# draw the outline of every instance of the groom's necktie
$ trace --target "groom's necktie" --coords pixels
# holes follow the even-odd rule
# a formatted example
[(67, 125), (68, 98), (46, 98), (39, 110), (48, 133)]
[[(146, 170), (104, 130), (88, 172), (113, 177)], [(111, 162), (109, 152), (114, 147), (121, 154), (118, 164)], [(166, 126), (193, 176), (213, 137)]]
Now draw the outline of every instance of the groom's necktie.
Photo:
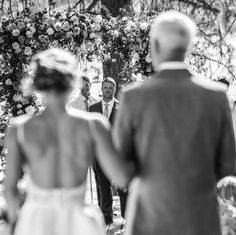
[(86, 111), (89, 111), (89, 107), (88, 98), (87, 98), (84, 100)]
[(108, 118), (109, 120), (109, 109), (108, 108), (109, 104), (103, 104), (105, 105), (104, 112), (104, 116)]

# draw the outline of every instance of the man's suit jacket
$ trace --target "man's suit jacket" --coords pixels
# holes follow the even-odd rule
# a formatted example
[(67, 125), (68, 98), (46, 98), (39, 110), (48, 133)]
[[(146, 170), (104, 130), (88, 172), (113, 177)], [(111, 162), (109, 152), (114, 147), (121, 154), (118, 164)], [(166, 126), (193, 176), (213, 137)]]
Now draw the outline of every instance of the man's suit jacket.
[(234, 173), (235, 147), (231, 115), (228, 100), (220, 84), (205, 79), (195, 78), (186, 68), (178, 70), (163, 70), (153, 79), (142, 86), (131, 89), (124, 93), (114, 126), (114, 136), (122, 156), (126, 161), (130, 160), (134, 162), (137, 170), (137, 177), (132, 183), (128, 206), (126, 235), (205, 235), (221, 235), (217, 206), (217, 200), (215, 192), (217, 182), (220, 178)]
[[(115, 98), (114, 103), (114, 105), (111, 112), (109, 119), (110, 123), (113, 124), (114, 118), (119, 108), (119, 103)], [(97, 112), (103, 114), (102, 103), (102, 101), (99, 102), (94, 104), (90, 106), (90, 112)]]

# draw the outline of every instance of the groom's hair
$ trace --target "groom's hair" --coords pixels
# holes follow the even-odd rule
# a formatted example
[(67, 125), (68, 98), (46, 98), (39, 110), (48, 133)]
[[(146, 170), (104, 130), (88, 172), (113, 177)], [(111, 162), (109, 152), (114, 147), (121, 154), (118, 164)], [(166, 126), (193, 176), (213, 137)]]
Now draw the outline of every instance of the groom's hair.
[(110, 77), (105, 77), (107, 78), (104, 78), (102, 82), (102, 87), (105, 82), (111, 83), (115, 86), (113, 87), (116, 88), (116, 83), (114, 79)]

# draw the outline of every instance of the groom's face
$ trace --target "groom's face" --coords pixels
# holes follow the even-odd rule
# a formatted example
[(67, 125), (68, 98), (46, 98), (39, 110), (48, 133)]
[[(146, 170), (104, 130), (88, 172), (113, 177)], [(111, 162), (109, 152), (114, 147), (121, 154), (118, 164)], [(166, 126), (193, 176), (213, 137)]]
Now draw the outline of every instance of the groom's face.
[(109, 82), (104, 82), (102, 86), (102, 89), (103, 97), (109, 99), (109, 98), (113, 98), (115, 90), (114, 84)]

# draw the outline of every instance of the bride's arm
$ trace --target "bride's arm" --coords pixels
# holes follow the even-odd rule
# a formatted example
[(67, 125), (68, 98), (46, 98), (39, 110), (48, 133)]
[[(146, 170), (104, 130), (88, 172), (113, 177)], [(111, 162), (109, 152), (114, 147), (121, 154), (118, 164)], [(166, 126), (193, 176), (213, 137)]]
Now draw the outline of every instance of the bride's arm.
[(94, 120), (93, 137), (94, 141), (95, 153), (100, 164), (105, 173), (112, 182), (116, 185), (122, 188), (127, 187), (132, 178), (134, 174), (134, 168), (131, 162), (126, 162), (123, 158), (119, 156), (118, 152), (115, 148), (113, 143), (111, 134), (110, 129), (110, 124), (105, 118), (101, 117), (101, 118)]
[(4, 193), (5, 195), (8, 207), (8, 219), (10, 224), (14, 226), (15, 223), (17, 219), (17, 213), (19, 209), (20, 205), (20, 201), (19, 192), (17, 186), (18, 181), (22, 176), (22, 172), (23, 158), (21, 149), (17, 140), (17, 127), (15, 126), (11, 126), (13, 127), (10, 127), (7, 133), (6, 140), (7, 154), (6, 163), (7, 165), (6, 170), (5, 183), (4, 181), (5, 187)]

